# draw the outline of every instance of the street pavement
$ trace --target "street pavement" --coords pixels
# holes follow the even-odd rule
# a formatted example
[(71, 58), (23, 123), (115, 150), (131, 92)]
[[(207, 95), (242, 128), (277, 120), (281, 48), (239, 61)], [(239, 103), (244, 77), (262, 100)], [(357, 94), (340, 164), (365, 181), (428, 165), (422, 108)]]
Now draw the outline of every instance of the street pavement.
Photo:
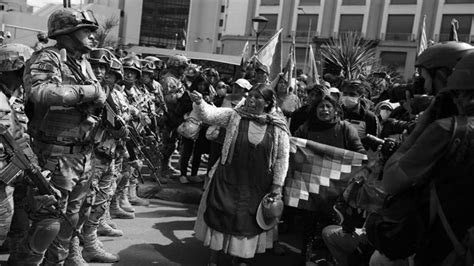
[[(92, 263), (91, 266), (108, 265), (137, 265), (142, 266), (151, 265), (206, 265), (209, 252), (208, 248), (204, 247), (201, 242), (194, 238), (193, 229), (198, 206), (152, 199), (149, 207), (135, 207), (136, 218), (132, 220), (114, 220), (124, 232), (124, 236), (116, 238), (110, 237), (99, 237), (107, 251), (120, 255), (120, 262), (114, 264)], [(295, 243), (299, 242), (296, 234), (290, 233), (281, 236), (282, 245), (286, 251), (286, 256), (276, 256), (270, 249), (267, 253), (257, 255), (253, 265), (296, 265), (299, 250), (295, 248)], [(219, 265), (231, 265), (230, 257), (224, 255)], [(6, 265), (8, 254), (2, 254), (0, 258), (1, 265)]]
[[(132, 220), (114, 220), (124, 232), (124, 236), (116, 238), (110, 237), (100, 237), (106, 250), (120, 255), (120, 262), (114, 264), (92, 263), (91, 266), (98, 265), (149, 266), (158, 265), (207, 265), (209, 249), (203, 246), (201, 242), (194, 238), (193, 226), (196, 219), (198, 205), (202, 194), (203, 183), (193, 184), (181, 184), (176, 177), (172, 178), (160, 188), (144, 171), (145, 184), (139, 184), (138, 195), (150, 199), (151, 204), (146, 207), (135, 207), (136, 218)], [(277, 256), (270, 249), (264, 254), (257, 254), (253, 265), (260, 265), (285, 266), (300, 265), (299, 249), (301, 241), (301, 228), (295, 226), (288, 233), (280, 234), (280, 241), (287, 254), (283, 256)], [(203, 156), (203, 161), (199, 170), (198, 175), (206, 174), (207, 156)], [(219, 265), (231, 265), (231, 258), (225, 254), (221, 259)], [(172, 165), (178, 169), (179, 161), (179, 155), (176, 151), (172, 158)], [(0, 254), (0, 265), (5, 265), (9, 254)]]

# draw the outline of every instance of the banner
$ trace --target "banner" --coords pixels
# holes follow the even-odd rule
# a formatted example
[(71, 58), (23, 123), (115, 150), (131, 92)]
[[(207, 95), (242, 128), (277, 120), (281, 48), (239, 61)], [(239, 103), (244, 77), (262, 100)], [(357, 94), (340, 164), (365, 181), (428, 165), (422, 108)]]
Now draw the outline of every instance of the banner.
[(274, 80), (282, 70), (281, 63), (281, 35), (282, 27), (275, 35), (271, 37), (269, 41), (257, 52), (256, 59), (261, 63), (269, 67), (270, 71), (269, 80)]
[(289, 168), (284, 187), (284, 199), (285, 205), (313, 211), (317, 209), (321, 204), (325, 204), (329, 201), (334, 201), (345, 189), (351, 177), (351, 173), (357, 171), (368, 160), (366, 155), (327, 145), (304, 139), (292, 137), (290, 140), (290, 159)]
[(313, 45), (309, 45), (309, 69), (307, 74), (308, 76), (308, 86), (310, 86), (314, 84), (320, 84), (318, 71), (316, 61), (314, 56), (314, 52), (312, 46)]
[(428, 46), (426, 32), (426, 15), (424, 15), (423, 20), (421, 32), (420, 39), (419, 47), (418, 48), (418, 54), (416, 55), (420, 55)]
[(251, 60), (252, 56), (253, 55), (252, 50), (249, 44), (249, 40), (248, 42), (247, 40), (243, 48), (241, 56), (241, 65), (240, 63), (241, 68), (245, 69)]

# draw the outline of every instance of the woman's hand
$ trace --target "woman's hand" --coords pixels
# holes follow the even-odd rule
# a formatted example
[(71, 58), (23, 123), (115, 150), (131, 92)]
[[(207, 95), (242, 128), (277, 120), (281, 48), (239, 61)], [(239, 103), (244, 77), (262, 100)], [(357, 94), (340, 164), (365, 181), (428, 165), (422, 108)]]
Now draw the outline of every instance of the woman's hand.
[(282, 186), (277, 185), (273, 184), (272, 183), (271, 192), (272, 193), (279, 195), (282, 195)]
[(189, 93), (189, 95), (191, 100), (198, 105), (202, 103), (203, 98), (202, 94), (201, 94), (195, 90)]

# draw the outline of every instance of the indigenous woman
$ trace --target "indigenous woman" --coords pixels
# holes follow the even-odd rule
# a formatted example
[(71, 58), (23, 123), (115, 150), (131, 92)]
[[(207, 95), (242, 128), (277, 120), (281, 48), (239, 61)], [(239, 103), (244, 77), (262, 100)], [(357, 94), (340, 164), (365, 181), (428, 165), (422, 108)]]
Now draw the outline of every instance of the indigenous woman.
[(267, 248), (272, 248), (274, 232), (270, 229), (265, 231), (256, 223), (256, 215), (258, 207), (263, 197), (270, 191), (280, 195), (288, 167), (289, 153), (289, 132), (285, 119), (275, 111), (276, 96), (270, 85), (262, 84), (256, 84), (251, 89), (243, 105), (235, 109), (227, 108), (218, 108), (207, 104), (199, 93), (192, 92), (191, 97), (200, 117), (204, 123), (218, 125), (226, 128), (226, 135), (220, 159), (216, 164), (211, 173), (212, 179), (202, 198), (195, 227), (196, 237), (204, 242), (211, 250), (209, 265), (217, 265), (218, 255), (220, 251), (234, 256), (236, 265), (247, 265), (256, 253), (264, 253)]
[[(366, 153), (359, 137), (356, 129), (348, 122), (341, 120), (342, 110), (340, 106), (335, 99), (328, 95), (324, 95), (323, 97), (318, 99), (310, 110), (307, 120), (295, 133), (294, 136), (305, 139), (336, 147), (361, 153)], [(332, 218), (333, 217), (331, 208), (334, 204), (336, 199), (329, 199), (323, 204), (318, 204), (316, 211), (303, 211), (303, 247), (310, 245), (318, 246), (321, 242), (320, 236), (323, 227), (333, 223)], [(308, 248), (303, 248), (303, 255), (307, 255), (305, 253)], [(312, 238), (316, 238), (316, 243), (312, 244)]]

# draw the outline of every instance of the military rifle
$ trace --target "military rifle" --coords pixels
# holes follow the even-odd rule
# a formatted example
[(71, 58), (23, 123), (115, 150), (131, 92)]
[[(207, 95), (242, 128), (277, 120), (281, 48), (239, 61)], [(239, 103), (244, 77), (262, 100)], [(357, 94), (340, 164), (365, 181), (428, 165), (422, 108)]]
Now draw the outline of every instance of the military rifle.
[(72, 224), (68, 217), (62, 212), (58, 196), (53, 189), (50, 184), (38, 168), (38, 167), (31, 163), (30, 159), (26, 155), (24, 151), (20, 146), (14, 139), (10, 133), (4, 125), (0, 124), (0, 141), (3, 145), (8, 154), (12, 154), (12, 157), (10, 158), (10, 162), (19, 169), (24, 171), (27, 174), (28, 178), (34, 185), (38, 190), (39, 195), (45, 195), (54, 196), (56, 199), (56, 203), (53, 204), (49, 210), (59, 217), (63, 218), (67, 222), (72, 226)]
[[(130, 134), (129, 136), (132, 143), (143, 159), (143, 161), (151, 171), (151, 175), (161, 187), (161, 183), (158, 176), (157, 177), (157, 172), (159, 172), (159, 169), (152, 163), (151, 158), (152, 158), (148, 150), (144, 149), (145, 145), (142, 140), (136, 128), (132, 126), (129, 126)], [(139, 173), (139, 178), (141, 175), (141, 173)]]
[[(148, 151), (141, 149), (146, 146), (143, 143), (137, 130), (132, 124), (129, 128), (130, 133), (129, 136), (132, 143), (141, 156), (144, 162), (147, 166), (152, 172), (151, 175), (161, 187), (161, 183), (156, 173), (159, 171), (154, 165), (151, 160), (151, 157)], [(110, 96), (105, 103), (107, 121), (114, 127), (116, 127), (116, 120), (117, 114), (116, 109), (114, 109), (112, 105), (109, 101), (109, 98), (111, 102)], [(143, 184), (144, 181), (140, 171), (136, 171)], [(122, 120), (117, 120), (120, 121)]]

